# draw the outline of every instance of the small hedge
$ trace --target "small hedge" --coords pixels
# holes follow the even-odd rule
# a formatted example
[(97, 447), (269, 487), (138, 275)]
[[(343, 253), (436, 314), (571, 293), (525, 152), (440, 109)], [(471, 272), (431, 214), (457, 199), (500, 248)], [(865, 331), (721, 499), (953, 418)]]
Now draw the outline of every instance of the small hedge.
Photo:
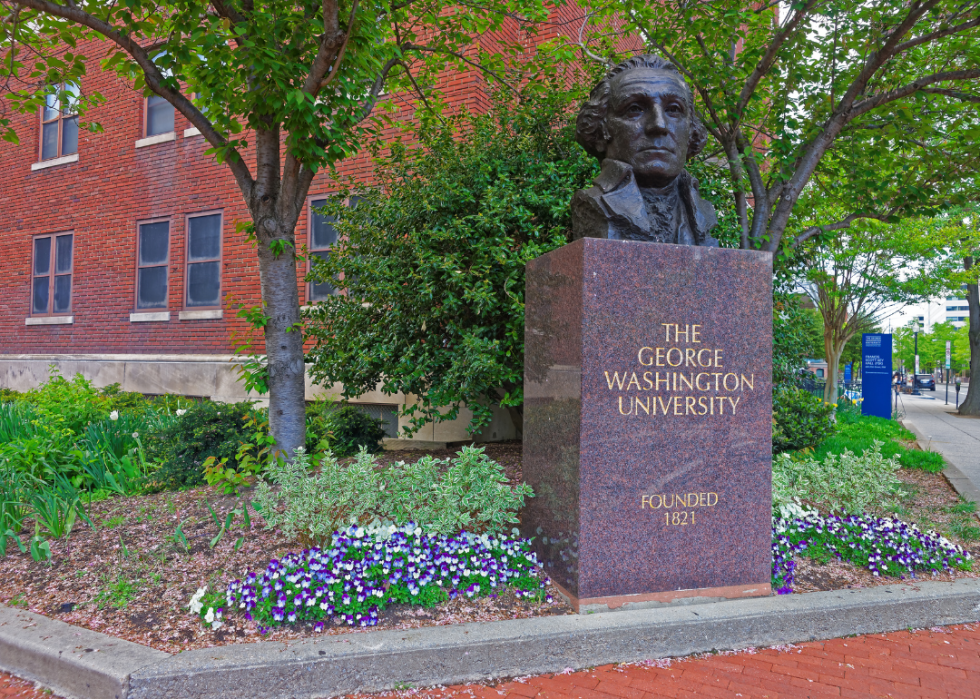
[(834, 412), (835, 406), (827, 403), (805, 391), (794, 387), (785, 387), (775, 391), (773, 397), (773, 453), (813, 448), (828, 439), (835, 431)]

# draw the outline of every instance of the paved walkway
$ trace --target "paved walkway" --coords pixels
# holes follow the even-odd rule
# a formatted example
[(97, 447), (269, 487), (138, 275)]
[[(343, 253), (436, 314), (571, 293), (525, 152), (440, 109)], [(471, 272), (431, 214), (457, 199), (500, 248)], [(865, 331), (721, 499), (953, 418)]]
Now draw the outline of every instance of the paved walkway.
[(883, 697), (910, 698), (915, 697), (980, 699), (980, 624), (839, 639), (778, 648), (618, 666), (602, 666), (590, 671), (524, 678), (494, 686), (474, 685), (386, 693), (400, 698), (441, 699), (454, 696), (464, 699), (647, 699), (693, 697), (767, 697), (771, 699), (782, 697)]
[[(921, 396), (901, 395), (899, 399), (899, 413), (904, 412), (903, 422), (916, 433), (922, 448), (939, 452), (964, 475), (972, 485), (973, 497), (968, 498), (980, 502), (980, 419), (958, 416), (954, 405), (955, 393), (950, 386), (949, 404), (945, 405), (945, 385), (939, 384), (935, 392), (924, 391)], [(964, 496), (969, 495), (957, 486)], [(965, 398), (965, 393), (961, 391), (961, 398)]]

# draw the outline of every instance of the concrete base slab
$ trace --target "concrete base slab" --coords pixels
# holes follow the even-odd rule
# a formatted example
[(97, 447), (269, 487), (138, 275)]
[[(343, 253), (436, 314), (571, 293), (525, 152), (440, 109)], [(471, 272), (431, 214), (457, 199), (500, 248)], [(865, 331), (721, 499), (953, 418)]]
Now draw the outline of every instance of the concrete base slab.
[(122, 699), (126, 696), (130, 674), (138, 668), (157, 663), (170, 657), (167, 653), (25, 611), (0, 605), (0, 668), (17, 676), (37, 682), (66, 697), (84, 699)]
[[(132, 699), (309, 698), (388, 690), (396, 687), (446, 685), (495, 678), (557, 672), (612, 663), (689, 655), (693, 653), (767, 646), (852, 635), (980, 621), (980, 579), (962, 579), (951, 583), (928, 582), (852, 590), (767, 597), (685, 606), (412, 629), (365, 632), (292, 641), (234, 645), (189, 651), (172, 656), (136, 646), (141, 652), (130, 651), (131, 644), (63, 624), (43, 630), (46, 640), (34, 638), (16, 662), (6, 649), (20, 647), (10, 639), (20, 633), (12, 622), (0, 626), (0, 667), (59, 689), (76, 674), (90, 683), (65, 692), (78, 697), (128, 697)], [(14, 610), (4, 610), (17, 623), (36, 622), (36, 615), (20, 618)], [(99, 690), (85, 694), (87, 685)]]

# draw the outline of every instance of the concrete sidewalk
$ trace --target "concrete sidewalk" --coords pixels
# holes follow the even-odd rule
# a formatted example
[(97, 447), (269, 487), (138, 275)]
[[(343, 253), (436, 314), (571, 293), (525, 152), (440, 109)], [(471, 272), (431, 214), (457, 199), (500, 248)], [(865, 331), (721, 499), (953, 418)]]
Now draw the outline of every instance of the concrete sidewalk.
[[(955, 395), (951, 387), (948, 405), (944, 404), (945, 385), (937, 385), (937, 391), (923, 391), (921, 396), (901, 394), (898, 401), (899, 414), (905, 413), (902, 422), (915, 433), (922, 448), (941, 453), (953, 467), (946, 475), (953, 481), (956, 488), (967, 499), (980, 503), (980, 418), (959, 416), (954, 405)], [(961, 392), (960, 399), (966, 395)]]

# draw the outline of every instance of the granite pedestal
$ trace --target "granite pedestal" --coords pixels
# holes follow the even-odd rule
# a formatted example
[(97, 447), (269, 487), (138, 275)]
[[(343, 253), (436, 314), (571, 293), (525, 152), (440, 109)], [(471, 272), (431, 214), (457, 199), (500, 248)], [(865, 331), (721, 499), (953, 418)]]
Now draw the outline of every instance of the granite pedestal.
[(690, 601), (691, 597), (734, 598), (769, 594), (771, 566), (771, 366), (772, 358), (771, 255), (759, 252), (585, 238), (533, 260), (526, 267), (524, 478), (536, 491), (523, 514), (523, 533), (532, 537), (542, 565), (580, 611)]

